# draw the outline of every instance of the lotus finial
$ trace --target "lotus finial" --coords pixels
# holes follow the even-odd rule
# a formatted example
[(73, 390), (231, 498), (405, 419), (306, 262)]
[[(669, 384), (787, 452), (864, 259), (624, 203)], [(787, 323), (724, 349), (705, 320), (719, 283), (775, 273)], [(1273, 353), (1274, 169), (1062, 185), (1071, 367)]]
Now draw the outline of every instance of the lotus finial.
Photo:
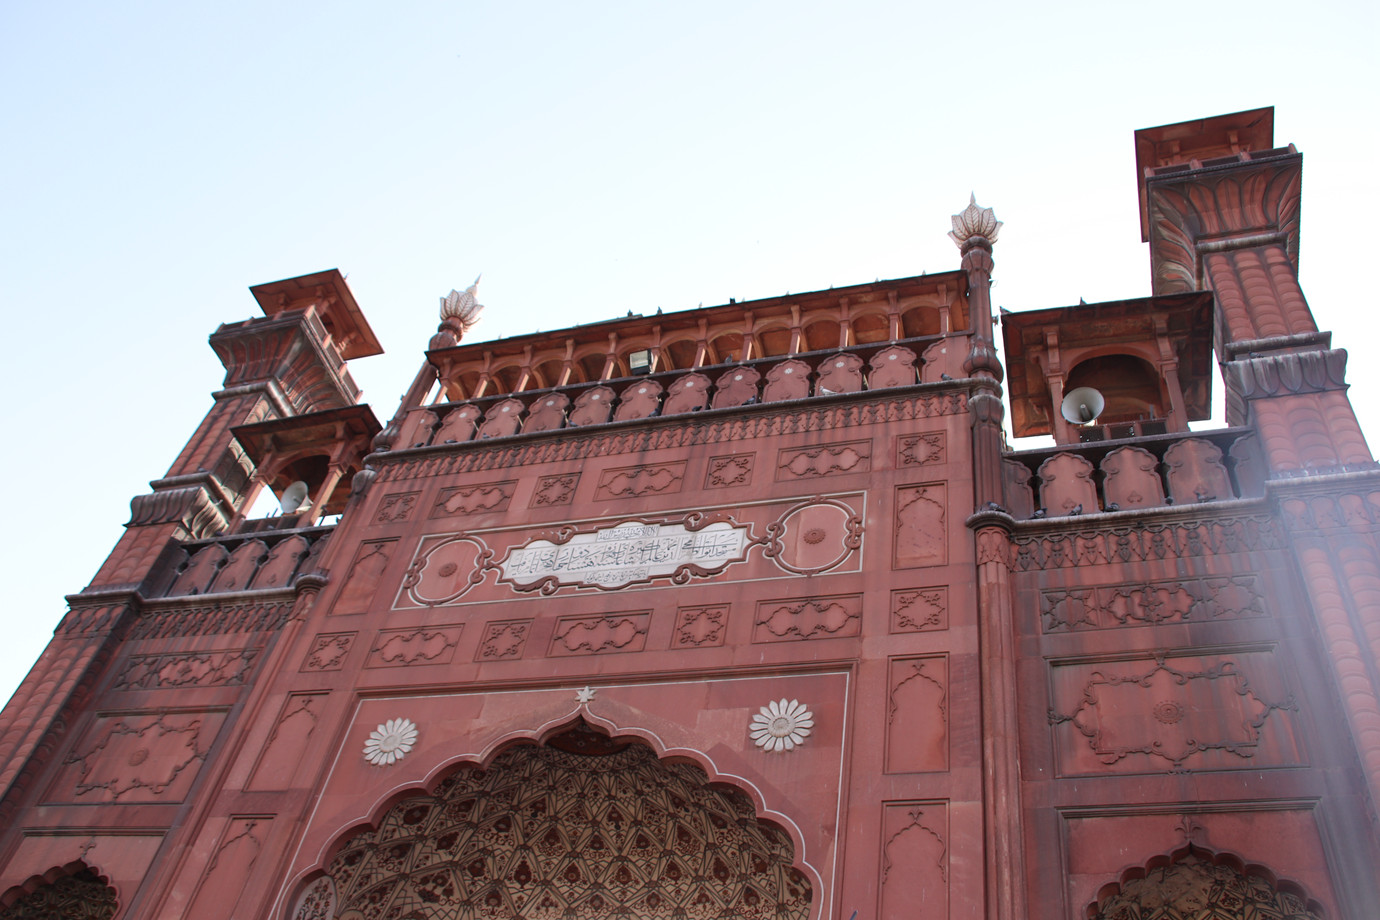
[(996, 241), (1002, 222), (995, 219), (993, 209), (978, 206), (975, 199), (975, 194), (970, 194), (970, 204), (959, 214), (952, 217), (953, 230), (948, 234), (961, 251), (975, 237), (983, 237), (989, 244)]

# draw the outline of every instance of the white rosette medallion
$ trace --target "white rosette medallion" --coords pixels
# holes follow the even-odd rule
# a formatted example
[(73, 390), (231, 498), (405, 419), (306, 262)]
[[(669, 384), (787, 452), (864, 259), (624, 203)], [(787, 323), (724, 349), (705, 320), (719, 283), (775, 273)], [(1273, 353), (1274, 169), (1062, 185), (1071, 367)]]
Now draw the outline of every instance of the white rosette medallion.
[(787, 752), (802, 744), (809, 735), (814, 724), (813, 715), (803, 704), (796, 700), (781, 699), (761, 708), (758, 714), (753, 716), (750, 726), (750, 735), (756, 745), (767, 752)]
[(418, 727), (410, 720), (405, 718), (389, 719), (369, 735), (363, 749), (363, 755), (368, 762), (375, 765), (390, 765), (403, 758), (412, 748), (418, 737)]

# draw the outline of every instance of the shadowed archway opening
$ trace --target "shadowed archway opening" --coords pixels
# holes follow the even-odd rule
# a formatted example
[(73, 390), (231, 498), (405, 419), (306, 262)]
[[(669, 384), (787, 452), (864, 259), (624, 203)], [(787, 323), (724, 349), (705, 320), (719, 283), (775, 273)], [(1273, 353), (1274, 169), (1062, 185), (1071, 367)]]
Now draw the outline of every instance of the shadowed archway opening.
[(0, 899), (0, 920), (111, 920), (118, 908), (116, 893), (110, 885), (87, 866), (78, 863), (71, 871), (57, 870), (60, 874), (34, 878), (32, 882), (6, 892)]
[(758, 819), (751, 801), (740, 790), (712, 784), (698, 765), (660, 760), (650, 748), (629, 738), (609, 738), (582, 723), (540, 745), (525, 742), (501, 752), (485, 768), (467, 764), (447, 776), (431, 794), (407, 797), (392, 807), (375, 828), (356, 833), (343, 843), (325, 873), (304, 890), (320, 904), (332, 901), (330, 916), (388, 917), (403, 920), (459, 920), (474, 917), (517, 917), (544, 920), (579, 918), (762, 918), (806, 920), (813, 894), (808, 879), (795, 868), (792, 841), (782, 829)]
[(1152, 859), (1145, 868), (1128, 871), (1121, 882), (1105, 886), (1096, 903), (1087, 908), (1089, 920), (1262, 920), (1322, 920), (1321, 907), (1294, 884), (1279, 881), (1267, 870), (1258, 866), (1245, 866), (1229, 855), (1216, 853), (1191, 845), (1172, 854)]

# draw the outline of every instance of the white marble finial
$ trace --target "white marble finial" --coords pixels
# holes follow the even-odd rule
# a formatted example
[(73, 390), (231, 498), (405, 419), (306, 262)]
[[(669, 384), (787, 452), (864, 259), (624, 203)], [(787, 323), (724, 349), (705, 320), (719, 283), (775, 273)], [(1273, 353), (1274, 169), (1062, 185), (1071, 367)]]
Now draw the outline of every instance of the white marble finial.
[(453, 290), (440, 301), (440, 317), (443, 321), (447, 319), (456, 319), (466, 331), (478, 321), (483, 306), (477, 302), (477, 286), (482, 274), (463, 292)]
[(974, 237), (984, 237), (989, 243), (996, 242), (1002, 222), (995, 219), (993, 209), (980, 207), (976, 203), (974, 194), (970, 194), (970, 205), (959, 214), (952, 217), (953, 230), (948, 235), (961, 250)]

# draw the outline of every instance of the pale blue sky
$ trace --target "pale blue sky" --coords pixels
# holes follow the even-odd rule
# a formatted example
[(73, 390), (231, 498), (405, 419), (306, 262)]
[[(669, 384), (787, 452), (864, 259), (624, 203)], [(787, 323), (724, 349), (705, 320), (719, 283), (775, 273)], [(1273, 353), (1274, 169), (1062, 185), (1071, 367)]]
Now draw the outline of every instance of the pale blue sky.
[(1137, 128), (1274, 104), (1277, 139), (1305, 152), (1301, 278), (1321, 326), (1352, 351), (1352, 397), (1370, 430), (1380, 433), (1380, 371), (1363, 346), (1375, 330), (1368, 221), (1380, 212), (1375, 118), (1377, 17), (1374, 3), (827, 4), (747, 2), (682, 4), (10, 3), (0, 9), (0, 159), (5, 181), (0, 280), (10, 347), (0, 370), (12, 417), (3, 468), (13, 493), (2, 539), (7, 637), (0, 651), (0, 698), (8, 698), (65, 610), (62, 595), (82, 589), (118, 537), (132, 497), (163, 473), (208, 406), (222, 369), (204, 340), (220, 324), (257, 314), (248, 285), (339, 266), (389, 353), (352, 366), (379, 418), (390, 417), (435, 327), (437, 298), (484, 273), (480, 299), (488, 308), (476, 340), (609, 318), (958, 268), (958, 253), (944, 234), (972, 191), (1006, 223), (996, 248), (994, 301), (1015, 311), (1149, 294), (1148, 256), (1138, 234), (1132, 134)]

